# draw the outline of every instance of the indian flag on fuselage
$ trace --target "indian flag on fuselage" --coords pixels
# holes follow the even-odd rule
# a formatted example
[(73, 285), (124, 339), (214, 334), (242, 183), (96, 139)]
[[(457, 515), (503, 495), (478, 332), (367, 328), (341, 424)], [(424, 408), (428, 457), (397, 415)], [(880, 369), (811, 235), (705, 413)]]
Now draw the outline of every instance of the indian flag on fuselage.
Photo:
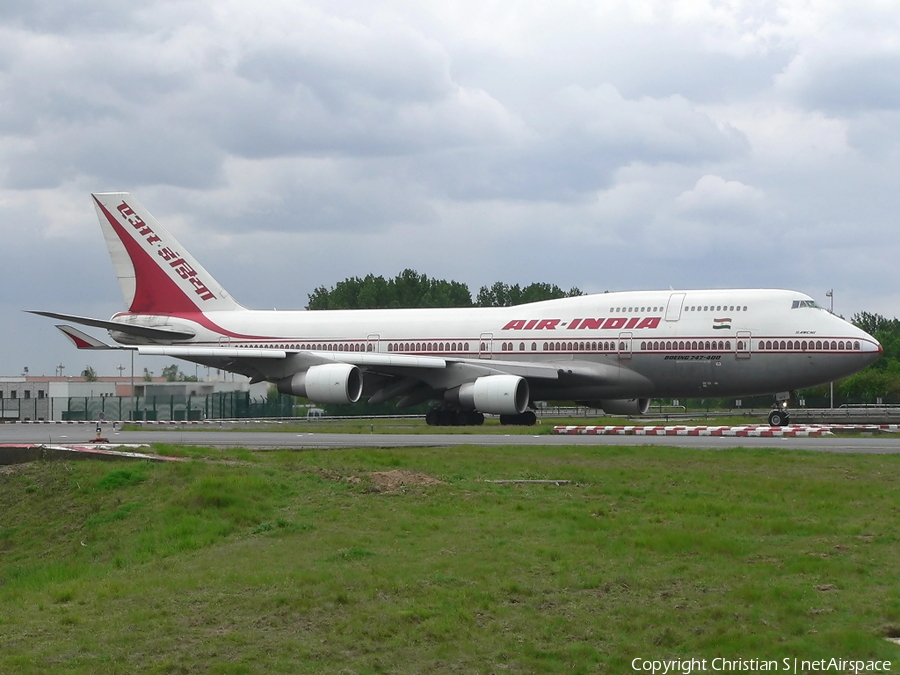
[(713, 324), (712, 328), (715, 330), (727, 329), (731, 329), (731, 318), (717, 318), (713, 320)]

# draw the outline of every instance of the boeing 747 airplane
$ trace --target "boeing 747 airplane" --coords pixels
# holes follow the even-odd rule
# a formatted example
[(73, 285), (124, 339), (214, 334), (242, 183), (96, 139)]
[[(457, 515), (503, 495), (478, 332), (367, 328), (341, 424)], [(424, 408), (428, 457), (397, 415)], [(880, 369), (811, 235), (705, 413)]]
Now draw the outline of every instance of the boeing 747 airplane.
[[(645, 414), (651, 398), (690, 397), (706, 398), (774, 394), (785, 400), (789, 391), (827, 383), (857, 372), (878, 359), (883, 349), (873, 337), (817, 305), (810, 296), (790, 290), (678, 290), (621, 292), (587, 295), (501, 308), (398, 309), (313, 311), (263, 311), (244, 308), (128, 193), (94, 193), (93, 200), (128, 310), (105, 320), (36, 310), (36, 314), (105, 330), (118, 345), (110, 345), (66, 324), (58, 326), (79, 349), (131, 349), (140, 354), (172, 357), (274, 383), (280, 392), (307, 398), (316, 403), (354, 403), (364, 398), (373, 403), (396, 399), (399, 408), (429, 401), (437, 403), (425, 418), (432, 425), (481, 425), (485, 414), (499, 415), (501, 423), (533, 425), (535, 401), (572, 400), (615, 414)], [(786, 409), (774, 409), (768, 419), (773, 426), (788, 423)]]

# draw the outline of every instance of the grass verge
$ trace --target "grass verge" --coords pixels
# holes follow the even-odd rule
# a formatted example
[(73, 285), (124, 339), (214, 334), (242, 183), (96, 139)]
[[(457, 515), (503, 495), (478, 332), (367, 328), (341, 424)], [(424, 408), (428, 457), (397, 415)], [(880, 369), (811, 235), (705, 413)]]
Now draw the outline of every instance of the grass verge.
[[(900, 649), (882, 639), (900, 626), (900, 593), (895, 582), (898, 457), (749, 450), (713, 452), (666, 448), (601, 447), (356, 450), (257, 453), (192, 448), (181, 452), (195, 461), (177, 464), (55, 463), (20, 465), (0, 475), (0, 672), (132, 673), (629, 672), (632, 658), (876, 658), (900, 661)], [(492, 484), (487, 479), (569, 479), (567, 486)]]

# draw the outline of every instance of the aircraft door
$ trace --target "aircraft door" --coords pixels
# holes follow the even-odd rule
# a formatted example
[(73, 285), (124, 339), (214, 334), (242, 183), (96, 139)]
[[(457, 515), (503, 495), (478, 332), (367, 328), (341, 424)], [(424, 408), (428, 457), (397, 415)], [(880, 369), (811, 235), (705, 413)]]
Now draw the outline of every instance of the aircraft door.
[(751, 331), (737, 331), (735, 340), (736, 358), (741, 359), (749, 359), (751, 356)]
[(482, 333), (479, 338), (479, 350), (478, 357), (481, 359), (492, 359), (492, 345), (493, 333)]
[(368, 334), (366, 340), (366, 352), (371, 352), (378, 353), (380, 350), (380, 334)]
[(666, 309), (665, 321), (670, 322), (680, 321), (683, 303), (687, 294), (684, 293), (671, 293)]
[(617, 351), (619, 360), (627, 360), (632, 358), (633, 338), (633, 334), (630, 332), (621, 332), (618, 337), (617, 346)]

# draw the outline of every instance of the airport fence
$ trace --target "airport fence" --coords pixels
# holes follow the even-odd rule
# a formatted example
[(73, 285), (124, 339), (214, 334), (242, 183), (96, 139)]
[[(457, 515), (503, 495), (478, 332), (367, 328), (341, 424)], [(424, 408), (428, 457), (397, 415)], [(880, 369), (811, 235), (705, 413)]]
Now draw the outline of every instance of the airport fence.
[[(112, 420), (144, 422), (193, 421), (223, 419), (305, 418), (309, 416), (395, 416), (399, 413), (424, 415), (424, 408), (398, 410), (390, 403), (374, 409), (363, 404), (355, 406), (325, 406), (321, 408), (299, 403), (297, 398), (281, 394), (265, 397), (251, 397), (249, 392), (233, 391), (202, 395), (122, 396), (11, 398), (0, 398), (0, 422), (29, 421), (75, 421)], [(753, 397), (739, 402), (732, 399), (710, 399), (654, 400), (648, 412), (649, 416), (675, 419), (686, 414), (750, 414), (764, 412), (772, 407), (773, 397)], [(900, 407), (900, 401), (893, 398), (867, 400), (835, 396), (833, 408), (829, 399), (793, 399), (791, 406), (794, 416), (805, 409), (851, 409), (857, 411), (868, 407), (880, 410)], [(604, 416), (599, 409), (569, 405), (544, 405), (537, 410), (540, 417), (591, 417)]]
[(215, 393), (206, 395), (124, 396), (97, 396), (22, 398), (0, 398), (0, 421), (78, 421), (93, 420), (146, 421), (185, 421), (213, 419), (288, 417), (306, 414), (306, 407), (299, 411), (293, 397), (281, 395), (275, 397), (253, 398), (246, 392), (235, 391)]

